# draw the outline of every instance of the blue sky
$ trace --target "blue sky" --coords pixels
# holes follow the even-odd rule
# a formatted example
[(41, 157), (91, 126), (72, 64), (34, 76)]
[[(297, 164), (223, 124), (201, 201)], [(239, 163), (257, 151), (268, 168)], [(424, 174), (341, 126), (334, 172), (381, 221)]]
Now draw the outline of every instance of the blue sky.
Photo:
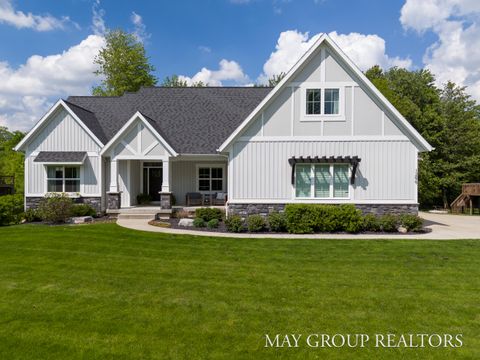
[(160, 80), (171, 74), (183, 75), (188, 80), (206, 80), (212, 85), (247, 85), (264, 80), (273, 73), (286, 70), (318, 33), (327, 32), (362, 69), (378, 63), (385, 67), (396, 65), (413, 69), (428, 67), (439, 76), (439, 83), (451, 79), (461, 84), (472, 86), (471, 93), (477, 98), (480, 93), (477, 72), (480, 56), (468, 48), (479, 37), (476, 20), (480, 11), (480, 6), (469, 0), (349, 0), (210, 0), (198, 1), (20, 0), (0, 0), (0, 81), (5, 87), (0, 86), (0, 124), (24, 130), (29, 128), (56, 99), (73, 94), (87, 94), (96, 80), (91, 73), (94, 69), (91, 60), (102, 44), (104, 28), (121, 28), (136, 32), (144, 44)]

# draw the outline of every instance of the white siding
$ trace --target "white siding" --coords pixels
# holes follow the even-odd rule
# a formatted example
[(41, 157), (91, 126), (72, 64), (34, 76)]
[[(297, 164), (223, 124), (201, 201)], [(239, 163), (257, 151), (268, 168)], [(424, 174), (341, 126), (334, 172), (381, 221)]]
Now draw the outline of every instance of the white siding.
[(231, 166), (232, 192), (229, 196), (231, 201), (252, 199), (265, 200), (287, 201), (293, 199), (293, 188), (291, 184), (291, 167), (287, 160), (293, 156), (358, 156), (362, 159), (358, 169), (352, 201), (380, 200), (384, 201), (393, 200), (416, 202), (416, 188), (415, 184), (416, 170), (416, 148), (408, 141), (340, 141), (276, 141), (254, 142), (238, 142), (234, 144), (233, 160)]
[(131, 181), (129, 176), (128, 167), (129, 160), (118, 160), (118, 182), (119, 190), (121, 193), (121, 207), (130, 207), (130, 195), (129, 190)]
[(170, 184), (172, 193), (175, 197), (177, 205), (185, 205), (185, 197), (187, 192), (198, 192), (196, 168), (197, 164), (225, 165), (224, 185), (224, 191), (227, 191), (228, 174), (227, 173), (227, 162), (210, 161), (207, 160), (203, 161), (172, 161), (172, 183)]
[(101, 159), (99, 155), (100, 147), (66, 110), (61, 109), (52, 114), (51, 118), (31, 141), (27, 145), (26, 157), (28, 167), (25, 186), (25, 191), (27, 196), (31, 195), (44, 196), (46, 189), (46, 171), (44, 164), (33, 162), (39, 151), (86, 151), (90, 153), (81, 169), (81, 195), (90, 196), (100, 196), (101, 191), (100, 174)]

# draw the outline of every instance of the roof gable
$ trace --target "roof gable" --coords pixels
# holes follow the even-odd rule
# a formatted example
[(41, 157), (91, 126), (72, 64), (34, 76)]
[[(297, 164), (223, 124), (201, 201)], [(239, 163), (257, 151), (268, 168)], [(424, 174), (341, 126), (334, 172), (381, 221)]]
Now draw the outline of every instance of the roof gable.
[[(416, 130), (393, 106), (366, 77), (360, 70), (333, 41), (328, 35), (322, 34), (316, 42), (312, 46), (299, 60), (279, 83), (258, 105), (232, 133), (222, 144), (217, 150), (221, 152), (225, 151), (242, 133), (251, 124), (258, 119), (267, 108), (282, 92), (291, 83), (298, 81), (307, 81), (309, 73), (318, 72), (324, 72), (322, 78), (326, 79), (325, 68), (321, 63), (315, 64), (312, 62), (318, 61), (321, 47), (323, 45), (327, 47), (332, 59), (338, 63), (338, 74), (345, 77), (345, 80), (355, 79), (358, 84), (368, 93), (371, 98), (385, 109), (386, 116), (402, 131), (417, 148), (420, 151), (429, 151), (433, 149), (428, 143)], [(302, 73), (306, 68), (306, 72)]]

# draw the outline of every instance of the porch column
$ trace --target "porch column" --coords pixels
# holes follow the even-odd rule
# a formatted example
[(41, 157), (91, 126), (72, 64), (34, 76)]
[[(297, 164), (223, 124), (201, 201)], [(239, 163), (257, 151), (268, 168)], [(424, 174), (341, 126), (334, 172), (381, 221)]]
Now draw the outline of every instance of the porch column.
[(162, 163), (163, 178), (162, 187), (162, 192), (170, 192), (170, 188), (169, 183), (170, 183), (169, 179), (170, 175), (170, 171), (169, 166), (170, 168), (170, 164), (169, 160), (164, 160)]
[(163, 160), (162, 167), (163, 177), (162, 186), (162, 190), (160, 193), (160, 203), (161, 209), (171, 209), (172, 205), (172, 194), (170, 191), (170, 162), (167, 158), (167, 160)]
[(109, 191), (113, 193), (119, 192), (118, 191), (118, 167), (117, 160), (111, 160), (110, 165), (110, 187)]
[(109, 191), (107, 194), (107, 210), (113, 210), (120, 209), (121, 205), (121, 195), (118, 189), (118, 165), (117, 160), (111, 160), (110, 165), (110, 182)]

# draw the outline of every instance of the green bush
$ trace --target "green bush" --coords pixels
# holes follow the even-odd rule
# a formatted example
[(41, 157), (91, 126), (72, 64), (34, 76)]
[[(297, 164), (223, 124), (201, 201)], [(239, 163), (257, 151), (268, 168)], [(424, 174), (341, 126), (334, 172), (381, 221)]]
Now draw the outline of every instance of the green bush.
[(336, 223), (337, 227), (336, 231), (344, 231), (350, 233), (356, 233), (360, 232), (363, 228), (364, 221), (361, 210), (356, 209), (354, 205), (350, 204), (343, 204), (332, 210), (336, 215), (337, 220)]
[(198, 228), (202, 228), (206, 226), (206, 223), (204, 219), (197, 217), (193, 220), (193, 226)]
[(242, 219), (239, 215), (231, 215), (225, 220), (225, 224), (227, 229), (227, 231), (232, 232), (238, 233), (244, 231), (245, 229), (244, 221)]
[(287, 231), (290, 233), (295, 233), (299, 234), (312, 233), (315, 231), (315, 224), (317, 223), (316, 216), (313, 205), (301, 204), (288, 204), (285, 209), (286, 223)]
[(220, 221), (222, 220), (224, 214), (222, 210), (217, 208), (197, 208), (195, 212), (195, 214), (197, 218), (201, 218), (206, 222), (207, 222), (213, 219), (216, 219)]
[(287, 227), (286, 217), (284, 213), (275, 212), (268, 215), (268, 224), (271, 231), (276, 232), (285, 232)]
[(87, 204), (76, 204), (72, 206), (71, 215), (71, 216), (75, 217), (88, 216), (95, 216), (97, 215), (96, 211), (91, 205)]
[(399, 224), (399, 220), (397, 216), (391, 214), (387, 214), (380, 217), (379, 216), (378, 222), (379, 220), (380, 229), (385, 232), (396, 232)]
[(54, 223), (59, 223), (66, 222), (72, 215), (73, 200), (65, 194), (52, 194), (48, 196), (41, 200), (38, 208), (39, 214), (42, 219), (47, 222)]
[(422, 229), (423, 225), (423, 219), (416, 215), (408, 214), (405, 214), (401, 215), (399, 220), (400, 224), (404, 227), (409, 231), (419, 231)]
[(369, 231), (376, 232), (380, 231), (380, 225), (379, 220), (376, 215), (370, 214), (368, 214), (364, 216), (363, 221), (363, 230), (365, 231)]
[(217, 219), (212, 219), (206, 223), (207, 227), (207, 228), (211, 229), (218, 228), (219, 224), (219, 220)]
[(137, 203), (141, 205), (150, 204), (152, 200), (152, 198), (150, 195), (145, 193), (142, 193), (137, 195)]
[(264, 218), (260, 215), (250, 215), (247, 219), (247, 227), (249, 232), (257, 232), (264, 231), (266, 227), (266, 223)]
[(35, 222), (40, 221), (42, 220), (38, 210), (33, 208), (30, 208), (26, 210), (24, 214), (24, 219), (25, 217), (26, 222)]
[(23, 195), (19, 194), (12, 195), (8, 195), (0, 196), (0, 226), (4, 226), (13, 224), (17, 224), (21, 222), (23, 218), (24, 202)]

